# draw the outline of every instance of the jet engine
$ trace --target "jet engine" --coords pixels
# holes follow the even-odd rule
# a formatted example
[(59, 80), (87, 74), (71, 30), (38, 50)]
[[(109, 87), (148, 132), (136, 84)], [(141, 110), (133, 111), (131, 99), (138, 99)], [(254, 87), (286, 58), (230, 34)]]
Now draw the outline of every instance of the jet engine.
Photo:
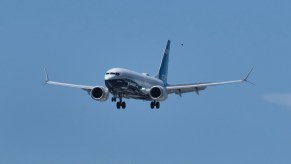
[(150, 90), (149, 94), (151, 99), (157, 101), (161, 101), (166, 100), (168, 96), (167, 92), (165, 88), (160, 86), (153, 86)]
[(91, 98), (98, 101), (105, 101), (107, 100), (109, 96), (109, 92), (108, 89), (101, 86), (97, 86), (93, 88), (90, 93)]

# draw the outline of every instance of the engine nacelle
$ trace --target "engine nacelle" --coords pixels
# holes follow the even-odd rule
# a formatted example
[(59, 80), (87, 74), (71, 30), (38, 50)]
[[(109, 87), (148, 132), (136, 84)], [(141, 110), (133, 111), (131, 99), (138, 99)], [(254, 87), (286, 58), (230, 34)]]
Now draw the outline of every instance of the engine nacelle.
[(109, 96), (109, 92), (108, 89), (101, 86), (97, 86), (93, 88), (90, 93), (91, 98), (98, 101), (105, 101), (107, 100)]
[(149, 94), (152, 100), (158, 101), (162, 101), (167, 99), (168, 95), (166, 89), (164, 87), (158, 86), (153, 86), (150, 90)]

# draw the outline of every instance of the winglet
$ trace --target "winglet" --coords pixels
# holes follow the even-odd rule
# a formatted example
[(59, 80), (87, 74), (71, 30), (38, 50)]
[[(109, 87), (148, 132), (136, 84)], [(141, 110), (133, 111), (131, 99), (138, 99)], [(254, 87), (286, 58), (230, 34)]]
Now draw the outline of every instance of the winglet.
[(254, 83), (248, 80), (249, 77), (252, 72), (254, 67), (249, 71), (249, 73), (247, 75), (243, 80), (245, 82), (247, 82), (253, 85), (256, 85)]
[(45, 71), (45, 81), (44, 85), (46, 85), (48, 83), (49, 79), (48, 73), (47, 73), (46, 69), (44, 69)]

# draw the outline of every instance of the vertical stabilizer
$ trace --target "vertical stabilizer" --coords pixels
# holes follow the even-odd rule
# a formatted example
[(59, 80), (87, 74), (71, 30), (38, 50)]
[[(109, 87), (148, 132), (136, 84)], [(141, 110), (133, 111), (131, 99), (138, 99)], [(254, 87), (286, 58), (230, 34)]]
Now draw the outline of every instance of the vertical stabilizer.
[(163, 58), (161, 62), (161, 64), (159, 70), (159, 71), (156, 77), (165, 82), (166, 84), (167, 82), (168, 66), (169, 61), (170, 45), (171, 41), (169, 40), (168, 40), (164, 53)]

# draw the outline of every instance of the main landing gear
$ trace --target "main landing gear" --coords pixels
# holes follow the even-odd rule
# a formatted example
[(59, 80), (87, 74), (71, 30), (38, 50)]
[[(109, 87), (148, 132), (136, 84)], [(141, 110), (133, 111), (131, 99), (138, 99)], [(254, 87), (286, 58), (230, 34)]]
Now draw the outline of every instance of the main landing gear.
[[(121, 108), (124, 109), (126, 108), (126, 103), (122, 101), (122, 99), (123, 98), (119, 97), (119, 101), (117, 102), (115, 101), (117, 101), (116, 97), (112, 97), (111, 101), (114, 102), (116, 102), (116, 108), (119, 109)], [(159, 109), (160, 107), (160, 102), (152, 101), (150, 104), (151, 109), (155, 109), (153, 108)]]
[[(119, 108), (125, 109), (126, 107), (126, 103), (122, 101), (122, 98), (118, 98), (120, 99), (120, 101), (116, 103), (116, 104), (117, 109), (121, 109)], [(112, 99), (112, 102), (116, 102), (116, 97), (112, 97), (111, 101)]]
[(126, 103), (124, 102), (117, 102), (116, 105), (117, 109), (120, 109), (122, 106), (122, 109), (125, 109), (126, 107)]
[(156, 102), (154, 101), (150, 103), (151, 110), (152, 108), (153, 110), (156, 106), (156, 109), (159, 109), (160, 107), (160, 102)]

